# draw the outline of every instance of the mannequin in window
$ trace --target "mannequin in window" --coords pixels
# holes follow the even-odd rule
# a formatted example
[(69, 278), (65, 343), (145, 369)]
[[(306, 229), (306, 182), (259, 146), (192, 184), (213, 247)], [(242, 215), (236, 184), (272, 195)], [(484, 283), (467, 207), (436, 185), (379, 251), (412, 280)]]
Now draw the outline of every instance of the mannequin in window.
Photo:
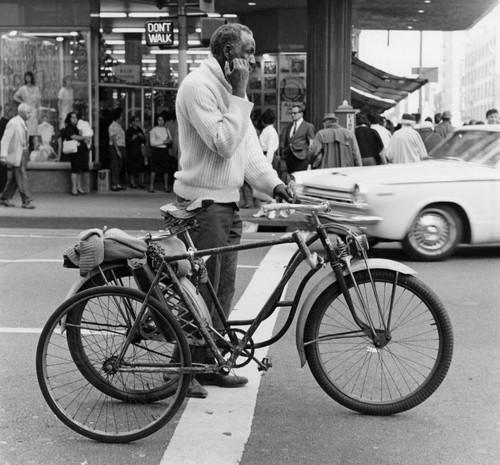
[(72, 77), (69, 75), (63, 77), (62, 82), (62, 86), (58, 94), (58, 100), (59, 122), (59, 129), (65, 128), (65, 119), (68, 114), (73, 111), (74, 96), (73, 81)]
[(18, 103), (27, 103), (31, 108), (30, 117), (26, 122), (29, 139), (29, 151), (33, 150), (38, 144), (38, 107), (42, 98), (40, 90), (35, 84), (35, 79), (34, 75), (31, 71), (27, 71), (24, 75), (24, 85), (19, 88), (13, 95), (13, 100)]
[(40, 143), (38, 147), (38, 154), (36, 159), (33, 159), (33, 161), (52, 161), (56, 160), (57, 156), (53, 148), (53, 143), (55, 132), (54, 126), (47, 121), (47, 116), (44, 116), (42, 123), (38, 125), (38, 132)]

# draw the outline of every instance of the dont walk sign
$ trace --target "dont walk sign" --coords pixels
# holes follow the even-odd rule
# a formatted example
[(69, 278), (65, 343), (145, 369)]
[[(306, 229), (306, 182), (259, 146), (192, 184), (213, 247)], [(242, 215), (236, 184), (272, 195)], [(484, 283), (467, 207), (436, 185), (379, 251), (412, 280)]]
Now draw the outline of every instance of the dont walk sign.
[(161, 47), (161, 48), (165, 47), (174, 46), (174, 41), (173, 22), (169, 21), (149, 21), (145, 23), (146, 44), (149, 46), (157, 45)]

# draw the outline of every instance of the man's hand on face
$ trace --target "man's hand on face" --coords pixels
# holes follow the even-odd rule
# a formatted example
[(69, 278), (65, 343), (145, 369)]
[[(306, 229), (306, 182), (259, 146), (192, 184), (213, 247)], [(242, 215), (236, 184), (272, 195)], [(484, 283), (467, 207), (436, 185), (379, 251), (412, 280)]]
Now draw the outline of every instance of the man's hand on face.
[(227, 61), (225, 63), (224, 68), (226, 80), (228, 81), (231, 86), (233, 90), (232, 94), (242, 98), (246, 97), (245, 96), (246, 90), (249, 78), (249, 63), (247, 59), (241, 58), (234, 58), (231, 62)]

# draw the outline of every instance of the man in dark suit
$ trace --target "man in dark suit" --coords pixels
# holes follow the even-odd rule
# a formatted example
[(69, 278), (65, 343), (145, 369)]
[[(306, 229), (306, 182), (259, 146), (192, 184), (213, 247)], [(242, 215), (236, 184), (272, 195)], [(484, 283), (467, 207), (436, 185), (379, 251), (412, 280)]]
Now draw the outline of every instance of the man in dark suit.
[(296, 171), (306, 170), (310, 160), (308, 154), (308, 150), (315, 136), (315, 129), (313, 125), (303, 119), (303, 114), (304, 110), (301, 105), (292, 106), (292, 123), (288, 124), (283, 130), (281, 134), (282, 157), (285, 159), (289, 175)]

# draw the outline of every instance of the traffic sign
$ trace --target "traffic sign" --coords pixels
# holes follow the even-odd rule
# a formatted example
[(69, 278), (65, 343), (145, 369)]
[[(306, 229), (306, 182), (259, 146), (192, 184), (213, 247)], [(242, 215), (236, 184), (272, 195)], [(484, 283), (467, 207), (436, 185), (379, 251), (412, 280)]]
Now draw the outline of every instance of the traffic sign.
[(157, 45), (161, 47), (161, 48), (174, 46), (174, 42), (173, 21), (168, 21), (157, 20), (153, 21), (149, 21), (145, 23), (146, 45), (151, 46)]

